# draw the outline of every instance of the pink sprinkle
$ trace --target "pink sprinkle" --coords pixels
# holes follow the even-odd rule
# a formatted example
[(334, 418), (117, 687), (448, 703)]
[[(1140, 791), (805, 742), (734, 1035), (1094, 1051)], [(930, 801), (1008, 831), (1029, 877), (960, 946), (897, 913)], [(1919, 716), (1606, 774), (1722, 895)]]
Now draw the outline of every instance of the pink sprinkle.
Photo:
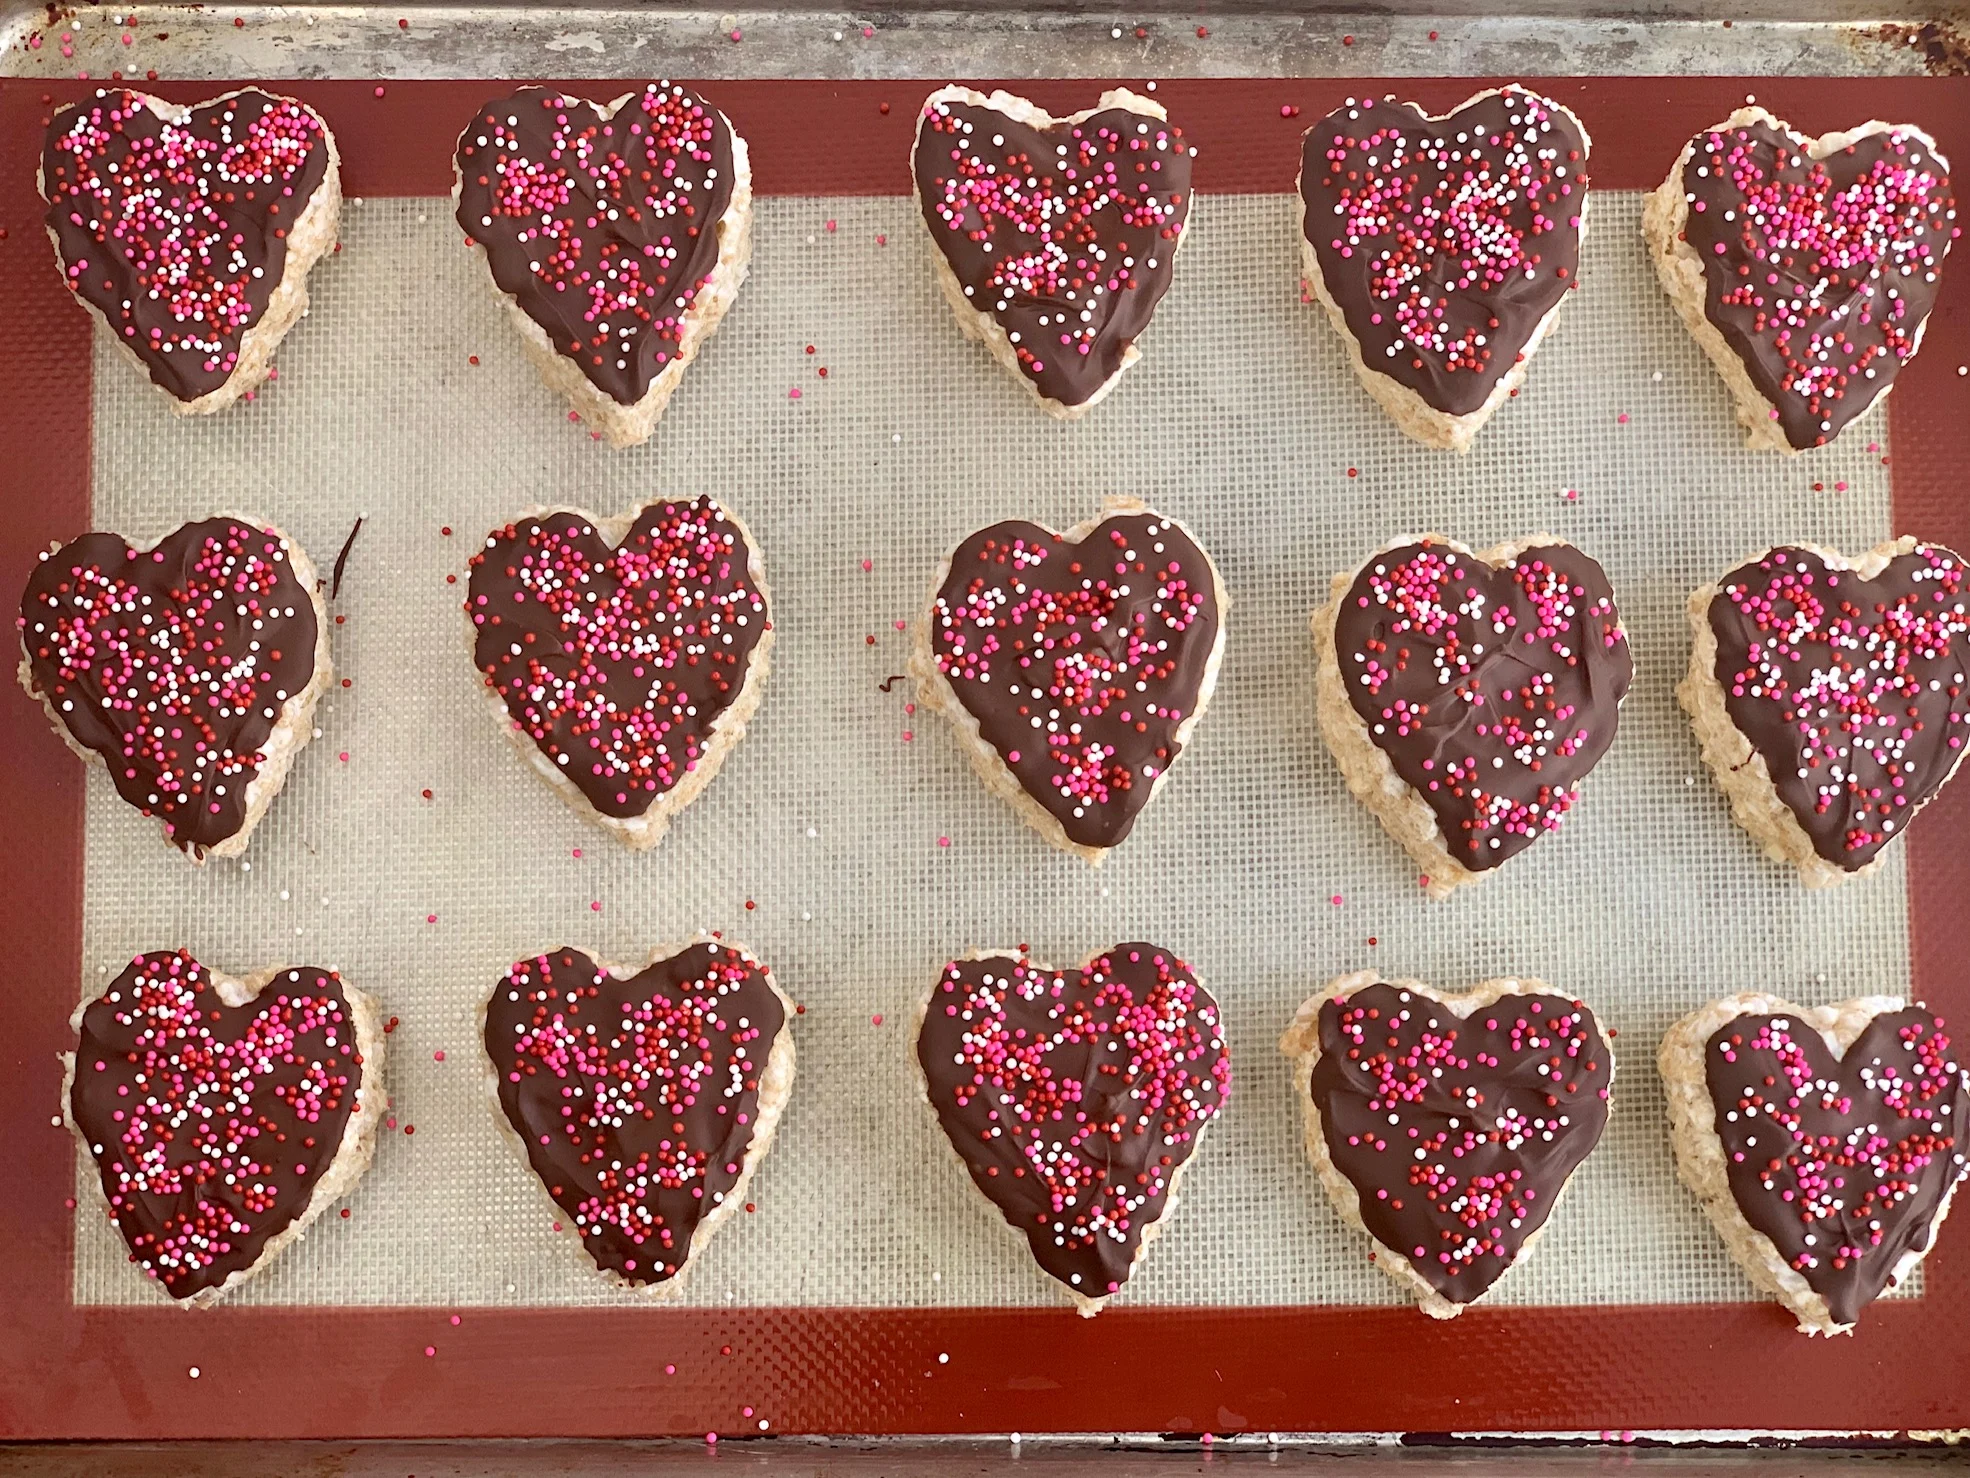
[(880, 1013), (872, 1015), (871, 1019), (872, 1025), (879, 1027), (883, 1024), (883, 1017)]
[(943, 848), (947, 848), (951, 845), (949, 836), (940, 836), (938, 839), (938, 845)]
[(736, 43), (742, 41), (742, 33), (740, 29), (736, 28), (729, 33), (729, 37), (732, 42)]
[(427, 914), (426, 920), (427, 924), (434, 924), (437, 920), (437, 916), (435, 913)]
[(601, 901), (597, 900), (591, 902), (591, 911), (599, 913), (602, 909)]
[(1624, 412), (1617, 415), (1618, 424), (1627, 424), (1630, 419), (1628, 413)]
[(885, 234), (878, 234), (876, 237), (876, 244), (880, 247), (886, 246), (887, 239)]
[(834, 233), (837, 229), (837, 222), (833, 219), (828, 219), (825, 223), (825, 230), (830, 233)]
[(349, 759), (349, 753), (346, 751), (341, 751), (338, 757), (341, 762), (347, 762)]
[(903, 742), (912, 742), (914, 736), (912, 730), (905, 730), (901, 732), (901, 738)]
[(715, 1431), (707, 1432), (705, 1440), (708, 1445), (714, 1445), (718, 1442), (718, 1437)]
[(424, 1350), (426, 1358), (435, 1357), (435, 1346), (427, 1345)]
[(581, 848), (577, 847), (572, 849), (572, 856), (577, 859), (581, 858), (583, 854)]
[(1331, 904), (1335, 906), (1340, 906), (1343, 902), (1343, 895), (1337, 893), (1331, 896)]
[(894, 628), (900, 631), (906, 629), (906, 622), (900, 618), (894, 621)]
[(374, 88), (374, 96), (381, 99), (385, 94), (385, 88), (380, 85)]
[(802, 391), (797, 387), (790, 389), (788, 393), (791, 400), (798, 400), (802, 398)]
[(446, 1053), (441, 1049), (433, 1052), (433, 1061), (441, 1063), (446, 1060)]
[(461, 1316), (454, 1314), (450, 1317), (450, 1324), (454, 1327), (461, 1325)]
[(666, 1375), (674, 1375), (676, 1371), (675, 1364), (666, 1364), (664, 1370)]
[(1290, 118), (1293, 114), (1295, 110), (1289, 105), (1281, 105), (1279, 112), (1282, 118)]
[(863, 571), (867, 572), (871, 571), (873, 567), (873, 563), (872, 559), (864, 559), (861, 564)]
[(865, 25), (862, 30), (862, 36), (866, 39), (872, 38), (875, 33), (873, 26)]

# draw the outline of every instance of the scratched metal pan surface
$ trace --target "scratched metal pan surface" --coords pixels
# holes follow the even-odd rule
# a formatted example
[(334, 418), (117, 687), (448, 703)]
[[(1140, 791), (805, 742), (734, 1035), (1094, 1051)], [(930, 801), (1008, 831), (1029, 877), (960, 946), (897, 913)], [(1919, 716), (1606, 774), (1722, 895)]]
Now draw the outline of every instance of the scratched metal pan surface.
[[(244, 78), (621, 77), (656, 69), (671, 76), (852, 78), (1128, 76), (1901, 75), (1970, 70), (1964, 27), (1920, 5), (1859, 0), (1748, 0), (1728, 5), (1692, 5), (1675, 0), (1589, 7), (1556, 0), (1528, 0), (1504, 14), (1479, 0), (1266, 9), (1235, 3), (1198, 8), (1163, 0), (1116, 10), (1094, 5), (936, 7), (892, 4), (862, 12), (803, 6), (732, 10), (611, 4), (464, 6), (409, 0), (389, 8), (346, 5), (69, 5), (10, 0), (0, 6), (0, 76), (187, 80)], [(864, 27), (879, 32), (880, 46), (862, 45)]]

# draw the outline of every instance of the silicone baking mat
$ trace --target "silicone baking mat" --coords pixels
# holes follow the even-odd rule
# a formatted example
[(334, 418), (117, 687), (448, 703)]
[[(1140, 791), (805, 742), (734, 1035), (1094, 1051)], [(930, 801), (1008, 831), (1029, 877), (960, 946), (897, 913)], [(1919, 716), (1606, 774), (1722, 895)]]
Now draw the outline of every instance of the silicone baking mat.
[[(232, 505), (272, 518), (326, 567), (360, 515), (332, 633), (339, 685), (316, 716), (321, 731), (242, 860), (188, 868), (97, 772), (90, 777), (84, 943), (98, 980), (142, 949), (183, 944), (223, 968), (330, 963), (399, 1018), (387, 1062), (398, 1127), (349, 1205), (243, 1292), (247, 1300), (321, 1304), (635, 1301), (601, 1282), (549, 1227), (560, 1216), (494, 1126), (472, 1023), (504, 964), (575, 939), (621, 961), (708, 927), (747, 943), (797, 1001), (801, 1075), (782, 1131), (747, 1197), (759, 1209), (713, 1239), (684, 1292), (698, 1302), (963, 1305), (1059, 1301), (977, 1193), (914, 1088), (911, 1008), (951, 955), (1024, 941), (1056, 963), (1135, 937), (1175, 948), (1218, 993), (1230, 1032), (1235, 1092), (1186, 1180), (1182, 1209), (1118, 1301), (1224, 1304), (1397, 1301), (1310, 1174), (1288, 1062), (1273, 1045), (1302, 997), (1332, 974), (1368, 966), (1457, 986), (1496, 974), (1533, 974), (1585, 997), (1617, 1032), (1617, 1113), (1532, 1259), (1498, 1294), (1522, 1303), (1696, 1301), (1754, 1296), (1672, 1173), (1652, 1052), (1666, 1025), (1707, 998), (1754, 982), (1809, 1003), (1902, 988), (1908, 975), (1903, 861), (1832, 895), (1809, 894), (1736, 831), (1676, 707), (1688, 591), (1781, 537), (1864, 550), (1890, 533), (1885, 415), (1825, 452), (1793, 461), (1744, 452), (1722, 388), (1652, 277), (1634, 191), (1595, 197), (1578, 290), (1521, 394), (1462, 460), (1409, 443), (1354, 384), (1340, 340), (1300, 297), (1294, 196), (1204, 196), (1138, 366), (1084, 424), (1057, 425), (955, 328), (910, 200), (771, 196), (757, 206), (752, 277), (649, 443), (624, 453), (594, 441), (537, 382), (442, 198), (354, 203), (276, 384), (240, 415), (183, 422), (98, 334), (93, 411), (95, 521), (149, 540), (182, 520)], [(1395, 535), (1436, 529), (1478, 546), (1544, 528), (1574, 539), (1608, 568), (1640, 663), (1616, 744), (1560, 832), (1447, 904), (1422, 896), (1413, 867), (1351, 796), (1316, 732), (1308, 616), (1333, 574)], [(907, 634), (943, 552), (980, 525), (1015, 516), (1069, 526), (1115, 492), (1138, 495), (1189, 525), (1220, 566), (1231, 599), (1220, 693), (1154, 806), (1101, 869), (1049, 848), (977, 782), (941, 719), (908, 713)], [(569, 814), (487, 717), (457, 603), (478, 538), (537, 501), (618, 513), (644, 499), (704, 492), (739, 511), (764, 552), (778, 640), (763, 708), (713, 786), (653, 852), (632, 854)], [(101, 1213), (80, 1218), (77, 1301), (159, 1299)], [(1762, 921), (1750, 939), (1713, 926), (1727, 912)]]
[[(92, 497), (91, 523), (150, 538), (195, 512), (232, 505), (279, 520), (326, 569), (361, 514), (332, 633), (342, 687), (245, 861), (193, 871), (66, 760), (36, 716), (8, 708), (15, 827), (50, 859), (6, 901), (45, 958), (19, 1075), (0, 1084), (8, 1125), (48, 1125), (62, 1014), (136, 948), (178, 942), (235, 971), (281, 959), (337, 965), (401, 1021), (390, 1042), (395, 1127), (348, 1207), (214, 1316), (162, 1309), (89, 1205), (67, 1137), (50, 1125), (0, 1147), (25, 1187), (19, 1244), (62, 1288), (23, 1307), (51, 1353), (32, 1357), (41, 1431), (436, 1432), (807, 1430), (1947, 1425), (1962, 1392), (1917, 1352), (1959, 1347), (1965, 1283), (1946, 1244), (1921, 1295), (1884, 1302), (1857, 1339), (1810, 1346), (1748, 1291), (1672, 1179), (1651, 1056), (1662, 1027), (1695, 1002), (1752, 983), (1813, 1000), (1906, 985), (1962, 1011), (1947, 900), (1963, 874), (1964, 808), (1946, 796), (1883, 875), (1830, 895), (1807, 895), (1754, 853), (1703, 776), (1670, 690), (1686, 655), (1680, 605), (1688, 588), (1778, 538), (1866, 547), (1892, 528), (1961, 539), (1946, 489), (1960, 436), (1961, 293), (1950, 279), (1923, 363), (1835, 449), (1786, 462), (1741, 451), (1718, 385), (1650, 280), (1637, 233), (1640, 194), (1674, 153), (1637, 142), (1672, 115), (1668, 139), (1725, 114), (1746, 88), (1729, 82), (1550, 84), (1596, 131), (1598, 190), (1579, 292), (1515, 402), (1462, 460), (1408, 445), (1367, 401), (1297, 280), (1291, 174), (1301, 121), (1278, 118), (1282, 94), (1324, 112), (1348, 83), (1166, 83), (1203, 147), (1193, 233), (1136, 368), (1085, 423), (1050, 423), (949, 321), (896, 152), (861, 158), (867, 133), (907, 148), (910, 85), (802, 84), (847, 160), (770, 118), (771, 85), (707, 87), (754, 142), (761, 189), (752, 279), (645, 448), (612, 454), (539, 387), (440, 199), (448, 135), (485, 88), (399, 85), (368, 114), (369, 87), (304, 85), (342, 138), (354, 203), (272, 387), (230, 416), (178, 423), (123, 364), (90, 352), (56, 286), (0, 257), (47, 332), (12, 359), (21, 471)], [(1307, 615), (1331, 575), (1389, 535), (1433, 528), (1477, 545), (1543, 527), (1579, 542), (1609, 568), (1639, 661), (1620, 737), (1566, 826), (1475, 891), (1432, 905), (1403, 856), (1347, 794), (1313, 724)], [(624, 960), (700, 927), (720, 928), (767, 957), (797, 1001), (802, 1076), (752, 1202), (693, 1268), (684, 1309), (625, 1308), (548, 1229), (554, 1212), (492, 1128), (471, 1013), (510, 959), (568, 940)], [(1297, 1001), (1333, 973), (1365, 965), (1457, 987), (1499, 972), (1535, 973), (1588, 998), (1620, 1033), (1615, 1119), (1532, 1261), (1453, 1327), (1402, 1308), (1312, 1183), (1277, 1035)], [(964, 1178), (911, 1084), (906, 1021), (942, 959), (974, 946), (1025, 943), (1058, 964), (1135, 935), (1182, 952), (1227, 1008), (1236, 1077), (1232, 1105), (1196, 1160), (1181, 1211), (1121, 1300), (1092, 1325), (1072, 1317)], [(452, 576), (487, 528), (540, 500), (615, 512), (650, 497), (705, 491), (742, 513), (765, 551), (781, 641), (758, 720), (711, 789), (653, 853), (632, 857), (569, 814), (512, 752), (479, 703)], [(1225, 571), (1231, 640), (1215, 706), (1131, 841), (1099, 871), (1049, 850), (978, 786), (945, 730), (906, 711), (905, 633), (942, 551), (993, 518), (1076, 522), (1109, 494), (1135, 494), (1188, 523)], [(515, 1408), (506, 1398), (603, 1339), (622, 1356), (577, 1414)], [(1761, 99), (1816, 127), (1875, 110), (1861, 84), (1758, 85)], [(1097, 1374), (1149, 1340), (1164, 1354), (1164, 1379), (1118, 1390)], [(1961, 85), (1935, 84), (1917, 115), (1949, 140), (1970, 114)], [(85, 515), (22, 506), (13, 544), (72, 533)], [(105, 1358), (146, 1372), (105, 1407), (85, 1374)], [(294, 1341), (311, 1352), (305, 1393), (278, 1382)], [(1482, 84), (1425, 83), (1403, 91), (1447, 105)], [(383, 150), (409, 117), (429, 127), (416, 150)], [(44, 111), (6, 85), (11, 128)], [(1028, 90), (1061, 105), (1093, 88), (1045, 83)], [(1726, 1380), (1754, 1357), (1767, 1381)]]

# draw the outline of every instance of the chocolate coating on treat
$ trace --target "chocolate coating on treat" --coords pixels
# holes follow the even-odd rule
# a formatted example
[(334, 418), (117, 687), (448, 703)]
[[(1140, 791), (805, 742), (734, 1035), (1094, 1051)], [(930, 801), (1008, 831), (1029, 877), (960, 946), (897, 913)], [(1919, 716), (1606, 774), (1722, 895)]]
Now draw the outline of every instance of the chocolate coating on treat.
[(41, 560), (31, 575), (21, 603), (21, 638), (34, 690), (47, 701), (76, 742), (100, 755), (119, 794), (144, 814), (161, 818), (173, 843), (196, 857), (238, 833), (248, 815), (247, 793), (286, 702), (303, 694), (315, 679), (318, 628), (312, 595), (297, 578), (283, 538), (235, 518), (219, 517), (181, 526), (150, 551), (136, 552), (116, 533), (88, 533)]
[(566, 948), (513, 964), (488, 1001), (483, 1041), (498, 1076), (499, 1105), (526, 1148), (530, 1164), (598, 1267), (635, 1284), (660, 1284), (683, 1270), (698, 1226), (738, 1185), (754, 1138), (763, 1076), (786, 1013), (762, 966), (731, 946), (700, 942), (619, 981), (581, 951)]
[(1368, 368), (1389, 375), (1444, 415), (1475, 413), (1518, 360), (1539, 324), (1576, 284), (1588, 186), (1588, 144), (1574, 118), (1548, 99), (1512, 86), (1432, 122), (1415, 103), (1357, 99), (1318, 122), (1305, 136), (1300, 177), (1307, 240), (1314, 250), (1328, 294), (1338, 304)]
[(1071, 407), (1085, 403), (1122, 368), (1125, 352), (1146, 327), (1170, 283), (1173, 261), (1191, 204), (1191, 151), (1180, 128), (1152, 115), (1118, 107), (1101, 109), (1079, 123), (1060, 122), (1043, 131), (988, 106), (953, 100), (931, 104), (922, 119), (913, 161), (922, 216), (972, 308), (991, 315), (1012, 342), (1022, 372), (1042, 396)]
[(685, 328), (684, 316), (713, 274), (720, 255), (719, 223), (731, 203), (736, 174), (731, 126), (716, 108), (680, 85), (652, 82), (609, 117), (593, 102), (530, 86), (484, 106), (459, 139), (456, 160), (461, 188), (455, 218), (469, 238), (484, 247), (495, 281), (601, 392), (623, 406), (637, 403), (674, 357)]
[(1597, 1144), (1607, 1121), (1613, 1065), (1598, 1022), (1586, 1005), (1554, 994), (1505, 995), (1463, 1018), (1426, 996), (1381, 981), (1322, 1005), (1318, 1014), (1319, 1053), (1311, 1074), (1311, 1093), (1330, 1160), (1358, 1191), (1360, 1219), (1378, 1242), (1398, 1254), (1446, 1300), (1463, 1305), (1479, 1297), (1513, 1264), (1527, 1240), (1542, 1227), (1567, 1179)]
[(1230, 1092), (1230, 1065), (1216, 1001), (1174, 954), (1149, 943), (1119, 944), (1078, 971), (1055, 971), (1007, 954), (950, 962), (930, 997), (916, 1047), (930, 1101), (976, 1185), (1027, 1240), (1041, 1269), (1087, 1299), (1105, 1298), (1127, 1282), (1146, 1230), (1167, 1212), (1171, 1185)]
[(1781, 1257), (1824, 1299), (1835, 1322), (1848, 1326), (1891, 1281), (1901, 1256), (1928, 1248), (1938, 1211), (1950, 1189), (1970, 1171), (1965, 1145), (1970, 1111), (1970, 1079), (1959, 1066), (1941, 1018), (1919, 1006), (1876, 1016), (1838, 1059), (1817, 1030), (1789, 1016), (1740, 1016), (1720, 1028), (1706, 1043), (1705, 1073), (1732, 1194), (1746, 1222), (1772, 1240)]
[(1706, 317), (1740, 358), (1758, 391), (1773, 405), (1789, 445), (1799, 450), (1825, 443), (1889, 389), (1900, 369), (1915, 356), (1917, 334), (1935, 300), (1954, 231), (1955, 204), (1945, 167), (1921, 137), (1901, 129), (1868, 136), (1822, 160), (1809, 159), (1800, 137), (1759, 120), (1698, 135), (1681, 176), (1689, 207), (1683, 237), (1704, 265)]
[(286, 239), (326, 178), (330, 153), (326, 127), (318, 115), (300, 103), (251, 90), (199, 106), (181, 123), (162, 120), (134, 92), (105, 90), (56, 112), (46, 137), (41, 186), (67, 285), (103, 313), (120, 343), (138, 356), (154, 382), (180, 401), (192, 401), (221, 388), (235, 371), (245, 335), (261, 318), (286, 269)]
[(1831, 569), (1812, 551), (1784, 546), (1723, 576), (1708, 611), (1717, 646), (1714, 674), (1733, 724), (1764, 758), (1775, 789), (1823, 859), (1849, 872), (1865, 867), (1903, 830), (1958, 763), (1970, 735), (1970, 595), (1966, 590), (1963, 558), (1940, 546), (1923, 545), (1893, 558), (1878, 577), (1865, 581), (1854, 571)]
[(1195, 711), (1221, 623), (1215, 581), (1205, 554), (1179, 527), (1154, 512), (1109, 516), (1075, 544), (1032, 522), (1008, 521), (980, 531), (958, 545), (930, 613), (930, 641), (938, 670), (1022, 788), (1060, 822), (1069, 840), (1085, 847), (1110, 848), (1126, 838), (1153, 788), (1181, 752), (1176, 732)]
[(1570, 544), (1535, 545), (1500, 567), (1427, 540), (1394, 547), (1364, 565), (1337, 609), (1335, 651), (1350, 704), (1399, 776), (1429, 803), (1451, 858), (1475, 872), (1496, 867), (1557, 826), (1578, 798), (1581, 783), (1611, 745), (1634, 668), (1609, 583), (1599, 564)]
[(282, 970), (244, 1007), (224, 1004), (207, 970), (183, 950), (140, 954), (83, 1013), (69, 1104), (70, 1117), (88, 1141), (111, 1213), (138, 1264), (174, 1299), (190, 1298), (255, 1265), (269, 1244), (308, 1210), (316, 1185), (336, 1156), (365, 1079), (353, 1011), (334, 972), (311, 966)]
[(587, 517), (569, 511), (525, 518), (492, 533), (472, 559), (465, 611), (476, 627), (475, 661), (517, 725), (604, 816), (639, 817), (683, 780), (702, 757), (716, 723), (742, 692), (754, 648), (769, 625), (767, 602), (750, 570), (753, 552), (740, 529), (711, 498), (645, 505), (621, 543), (611, 548)]

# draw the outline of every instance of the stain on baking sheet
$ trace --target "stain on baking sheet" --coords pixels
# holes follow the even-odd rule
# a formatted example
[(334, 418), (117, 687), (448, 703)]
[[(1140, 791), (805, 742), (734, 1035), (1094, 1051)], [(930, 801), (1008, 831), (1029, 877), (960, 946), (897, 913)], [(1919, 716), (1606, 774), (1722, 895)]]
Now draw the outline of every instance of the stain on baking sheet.
[(1902, 23), (1885, 23), (1875, 28), (1872, 34), (1889, 44), (1917, 48), (1926, 69), (1933, 76), (1970, 76), (1970, 29), (1966, 29), (1965, 23), (1949, 19), (1933, 19), (1916, 24)]

